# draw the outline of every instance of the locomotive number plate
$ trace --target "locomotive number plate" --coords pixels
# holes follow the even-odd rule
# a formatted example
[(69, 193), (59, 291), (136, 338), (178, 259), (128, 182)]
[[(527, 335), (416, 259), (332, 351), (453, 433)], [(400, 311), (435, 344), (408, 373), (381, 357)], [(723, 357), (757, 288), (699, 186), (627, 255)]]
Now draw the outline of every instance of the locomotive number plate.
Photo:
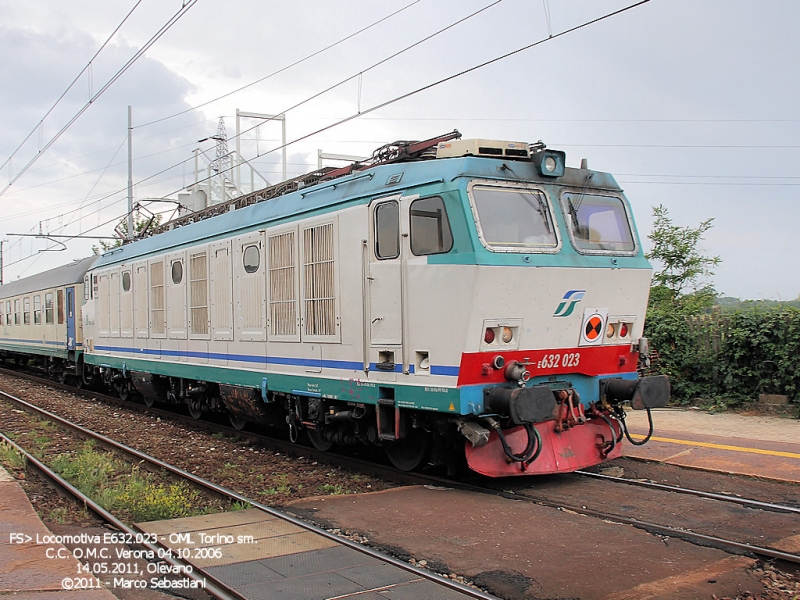
[(537, 364), (537, 369), (551, 369), (561, 367), (575, 367), (579, 365), (580, 361), (580, 353), (552, 354), (545, 355)]

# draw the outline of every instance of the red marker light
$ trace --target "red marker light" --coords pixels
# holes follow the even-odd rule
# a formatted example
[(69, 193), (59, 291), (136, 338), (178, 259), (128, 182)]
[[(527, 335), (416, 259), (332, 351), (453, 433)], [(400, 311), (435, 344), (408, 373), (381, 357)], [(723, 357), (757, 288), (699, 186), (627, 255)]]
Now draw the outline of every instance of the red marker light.
[(629, 332), (628, 328), (628, 324), (624, 323), (620, 324), (619, 337), (623, 337), (621, 338), (627, 337), (627, 336)]
[(487, 344), (492, 344), (495, 339), (495, 333), (493, 329), (491, 328), (486, 328), (484, 338), (484, 342)]

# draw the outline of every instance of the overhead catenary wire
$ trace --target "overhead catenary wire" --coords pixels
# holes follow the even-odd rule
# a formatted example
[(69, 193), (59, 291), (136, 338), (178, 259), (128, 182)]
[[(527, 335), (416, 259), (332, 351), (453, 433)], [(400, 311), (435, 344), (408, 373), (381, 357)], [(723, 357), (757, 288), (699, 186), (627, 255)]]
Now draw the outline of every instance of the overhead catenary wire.
[[(193, 107), (168, 116), (151, 121), (135, 126), (134, 129), (138, 129), (164, 121), (187, 113), (193, 111), (251, 87), (325, 52), (395, 16), (417, 4), (423, 0), (416, 0), (403, 7), (321, 49), (298, 60), (268, 75), (216, 98)], [(194, 124), (178, 128), (183, 129), (200, 125), (203, 121)], [(18, 177), (0, 192), (0, 196), (7, 191), (8, 188)], [(164, 134), (165, 132), (160, 133), (143, 139), (148, 139), (159, 136)], [(75, 177), (81, 174), (70, 176)], [(182, 147), (192, 144), (187, 144)]]
[[(640, 1), (583, 23), (498, 56), (475, 65), (396, 97), (355, 113), (265, 152), (256, 155), (256, 158), (272, 153), (299, 142), (371, 113), (460, 77), (501, 61), (546, 43), (552, 41), (626, 12), (650, 2), (650, 0), (640, 0)], [(216, 176), (235, 168), (231, 166), (214, 175)], [(197, 182), (201, 183), (212, 178), (208, 177)], [(181, 190), (174, 190), (171, 194), (179, 192)], [(282, 114), (292, 109), (286, 109)], [(249, 129), (240, 133), (246, 133)]]
[[(371, 113), (455, 79), (516, 55), (548, 42), (565, 36), (592, 25), (606, 20), (650, 2), (650, 0), (641, 0), (632, 4), (565, 30), (477, 64), (448, 76), (405, 93), (344, 118), (263, 153), (258, 154), (256, 158), (266, 155), (329, 130), (360, 117)], [(188, 161), (182, 162), (162, 170), (159, 174), (175, 168)], [(166, 196), (180, 192), (183, 187), (166, 194)], [(199, 180), (197, 184), (212, 179), (209, 177)], [(213, 176), (232, 170), (232, 166)], [(113, 219), (103, 225), (107, 225), (115, 220)], [(493, 6), (496, 2), (479, 11)], [(115, 218), (119, 220), (121, 216)]]
[(88, 101), (39, 151), (8, 183), (0, 192), (0, 197), (43, 155), (100, 96), (108, 89), (159, 39), (185, 14), (196, 4), (199, 0), (184, 0), (180, 9), (124, 64)]
[[(305, 104), (334, 89), (352, 80), (398, 56), (418, 46), (464, 22), (478, 15), (488, 9), (502, 2), (502, 0), (495, 0), (495, 1), (444, 27), (431, 34), (430, 34), (394, 53), (378, 61), (360, 72), (350, 76), (331, 86), (303, 100), (288, 108), (284, 112), (288, 112)], [(192, 159), (187, 159), (160, 172), (159, 174), (186, 163)], [(193, 145), (192, 143), (179, 146), (162, 152), (168, 152), (176, 150), (176, 149)], [(260, 124), (243, 131), (238, 135), (246, 133), (256, 128), (263, 123), (258, 123)], [(359, 32), (363, 31), (382, 21), (377, 21), (371, 25), (361, 29)], [(401, 11), (396, 11), (381, 20), (385, 20)], [(409, 7), (422, 0), (417, 0), (404, 8)], [(152, 156), (159, 153), (154, 153), (146, 156)], [(347, 39), (357, 34), (351, 34)], [(236, 135), (229, 139), (236, 139)], [(159, 121), (154, 121), (149, 124), (151, 124)]]
[(9, 162), (38, 129), (41, 134), (41, 127), (44, 121), (52, 112), (66, 95), (74, 86), (84, 73), (88, 73), (91, 78), (91, 66), (95, 60), (115, 36), (129, 18), (142, 2), (142, 0), (138, 0), (128, 13), (112, 32), (83, 68), (67, 87), (51, 107), (39, 121), (33, 129), (23, 140), (5, 161), (0, 165), (0, 169), (4, 168)]
[[(278, 116), (296, 109), (345, 84), (356, 79), (360, 79), (364, 74), (430, 40), (478, 15), (502, 2), (504, 0), (495, 0), (495, 1), (430, 34), (376, 62), (364, 69), (310, 96), (279, 112)], [(264, 120), (258, 124), (242, 131), (228, 140), (235, 139), (274, 119), (275, 117)], [(364, 114), (370, 111), (361, 111), (360, 100), (357, 115)]]
[(339, 45), (364, 32), (397, 15), (422, 1), (423, 0), (414, 0), (414, 1), (399, 9), (327, 46), (310, 54), (263, 77), (222, 95), (188, 109), (151, 121), (136, 126), (134, 129), (146, 127), (179, 116), (206, 106), (249, 88), (305, 62)]

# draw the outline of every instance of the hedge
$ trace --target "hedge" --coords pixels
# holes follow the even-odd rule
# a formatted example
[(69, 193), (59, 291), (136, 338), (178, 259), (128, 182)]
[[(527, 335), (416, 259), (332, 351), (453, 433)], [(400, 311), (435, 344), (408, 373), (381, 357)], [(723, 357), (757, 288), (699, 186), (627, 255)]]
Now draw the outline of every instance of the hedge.
[(651, 372), (669, 375), (671, 380), (673, 401), (687, 403), (697, 398), (710, 399), (723, 398), (737, 402), (755, 399), (760, 394), (782, 394), (797, 402), (800, 397), (800, 309), (792, 307), (764, 308), (755, 307), (751, 309), (723, 313), (716, 310), (706, 315), (691, 315), (655, 309), (649, 311), (644, 333), (655, 352)]

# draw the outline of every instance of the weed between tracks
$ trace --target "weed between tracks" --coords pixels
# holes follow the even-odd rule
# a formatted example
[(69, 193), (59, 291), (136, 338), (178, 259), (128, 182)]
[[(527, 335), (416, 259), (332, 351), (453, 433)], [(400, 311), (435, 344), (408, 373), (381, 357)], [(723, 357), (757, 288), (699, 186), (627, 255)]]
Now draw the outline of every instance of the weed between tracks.
[(87, 441), (77, 453), (60, 454), (51, 461), (51, 468), (81, 491), (109, 511), (131, 520), (140, 522), (190, 516), (208, 513), (210, 508), (204, 505), (204, 498), (184, 482), (165, 482), (159, 475), (140, 470), (137, 466), (118, 459), (107, 453), (98, 451), (92, 441)]
[(26, 460), (24, 456), (19, 453), (16, 449), (4, 440), (0, 441), (0, 464), (1, 464), (11, 470), (24, 470), (26, 467)]
[[(139, 466), (118, 458), (114, 454), (97, 448), (93, 440), (82, 442), (64, 433), (56, 425), (13, 409), (13, 418), (3, 420), (9, 425), (8, 437), (38, 459), (45, 463), (62, 477), (101, 506), (125, 521), (140, 522), (198, 515), (247, 508), (239, 504), (232, 506), (220, 500), (210, 499), (183, 481), (176, 482), (164, 473), (154, 473), (143, 470)], [(0, 443), (0, 463), (20, 479), (25, 479), (26, 460), (10, 444)], [(62, 506), (44, 513), (51, 521), (61, 522), (68, 520), (69, 510)]]

